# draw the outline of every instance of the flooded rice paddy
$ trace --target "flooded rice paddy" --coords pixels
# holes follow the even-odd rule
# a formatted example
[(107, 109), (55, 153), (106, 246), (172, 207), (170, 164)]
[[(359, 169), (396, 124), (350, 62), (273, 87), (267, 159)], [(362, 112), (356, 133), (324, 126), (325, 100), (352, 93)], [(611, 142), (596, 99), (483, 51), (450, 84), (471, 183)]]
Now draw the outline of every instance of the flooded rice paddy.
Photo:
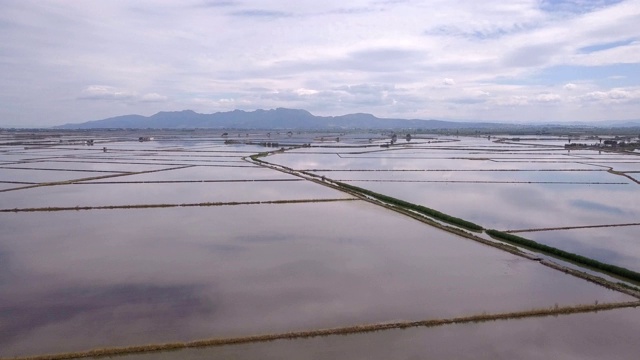
[[(137, 133), (94, 133), (95, 146), (84, 146), (78, 133), (19, 140), (7, 133), (0, 137), (0, 268), (0, 358), (82, 351), (94, 349), (304, 331), (368, 324), (457, 318), (487, 313), (496, 314), (635, 301), (634, 297), (427, 224), (319, 182), (307, 180), (305, 173), (343, 182), (425, 206), (492, 228), (506, 231), (591, 258), (639, 271), (640, 247), (633, 236), (640, 220), (636, 183), (624, 175), (625, 168), (640, 161), (636, 155), (593, 151), (565, 151), (561, 139), (496, 142), (476, 137), (425, 136), (384, 149), (385, 135), (368, 133), (340, 134), (233, 133), (225, 138), (213, 132), (157, 134), (153, 141), (139, 142)], [(135, 356), (158, 358), (379, 358), (444, 357), (449, 358), (516, 357), (524, 359), (582, 357), (627, 358), (638, 351), (636, 342), (626, 341), (640, 323), (636, 307), (553, 317), (536, 317), (378, 332), (219, 347)], [(281, 149), (260, 160), (294, 169), (285, 173), (251, 160), (250, 155)], [(278, 141), (276, 148), (255, 144)], [(590, 227), (613, 224), (617, 227)]]
[(615, 311), (507, 321), (458, 325), (430, 328), (417, 328), (377, 332), (345, 336), (321, 337), (297, 340), (280, 340), (271, 342), (187, 350), (171, 352), (126, 356), (125, 360), (172, 359), (178, 356), (183, 359), (193, 360), (219, 358), (224, 359), (281, 359), (286, 358), (305, 359), (408, 359), (515, 359), (532, 360), (555, 359), (634, 359), (640, 351), (640, 344), (637, 340), (636, 330), (640, 324), (640, 312), (636, 309), (621, 309)]
[[(272, 156), (268, 161), (305, 171), (435, 209), (489, 228), (508, 231), (565, 227), (586, 227), (618, 224), (631, 226), (640, 222), (640, 207), (638, 203), (638, 183), (633, 180), (636, 173), (626, 171), (640, 166), (639, 154), (591, 150), (565, 150), (566, 140), (523, 138), (516, 142), (495, 142), (483, 137), (448, 137), (449, 142), (432, 143), (399, 141), (402, 146), (387, 148), (369, 148), (356, 152), (317, 153), (314, 149), (303, 149)], [(634, 239), (623, 240), (628, 232), (624, 227), (607, 227), (598, 235), (590, 236), (589, 230), (582, 231), (581, 236), (572, 237), (573, 245), (567, 246), (557, 237), (536, 233), (536, 241), (588, 256), (605, 248), (610, 255), (603, 257), (603, 251), (597, 257), (621, 266), (630, 264), (629, 256), (637, 258), (637, 254), (627, 255), (628, 247), (614, 245), (623, 241), (633, 247)], [(602, 244), (603, 237), (613, 239)]]

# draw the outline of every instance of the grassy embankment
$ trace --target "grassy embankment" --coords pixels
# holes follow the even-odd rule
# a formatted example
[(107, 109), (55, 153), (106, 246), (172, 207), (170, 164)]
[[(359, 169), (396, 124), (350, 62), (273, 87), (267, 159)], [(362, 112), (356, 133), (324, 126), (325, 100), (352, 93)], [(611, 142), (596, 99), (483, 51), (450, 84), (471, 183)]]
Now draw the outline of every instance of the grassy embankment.
[(455, 217), (448, 215), (436, 210), (402, 200), (389, 196), (381, 194), (355, 186), (337, 181), (332, 181), (339, 186), (364, 195), (377, 199), (381, 201), (423, 214), (450, 224), (462, 227), (466, 229), (479, 232), (483, 230), (483, 227), (474, 223)]
[(620, 308), (640, 307), (639, 301), (621, 303), (580, 305), (563, 307), (555, 306), (548, 308), (535, 309), (517, 312), (489, 314), (482, 314), (444, 319), (436, 319), (416, 321), (405, 321), (376, 324), (366, 324), (335, 328), (248, 336), (231, 338), (219, 338), (182, 342), (144, 345), (138, 346), (106, 348), (78, 352), (54, 354), (15, 358), (13, 360), (56, 360), (114, 356), (141, 353), (179, 350), (189, 348), (197, 348), (252, 343), (266, 342), (278, 340), (289, 340), (338, 335), (345, 335), (372, 332), (395, 329), (404, 329), (416, 327), (434, 327), (455, 324), (473, 323), (526, 318), (566, 315), (589, 312), (610, 310)]
[(250, 157), (252, 160), (257, 162), (264, 163), (262, 160), (260, 160), (261, 157), (265, 157), (269, 155), (271, 153), (269, 152), (260, 152), (260, 153), (252, 155)]
[(470, 180), (396, 180), (368, 180), (362, 179), (344, 180), (340, 179), (335, 181), (369, 182), (392, 183), (437, 183), (460, 184), (552, 184), (575, 185), (625, 185), (628, 183), (616, 182), (577, 182), (571, 181), (567, 182), (559, 181), (492, 181)]
[(134, 172), (124, 173), (120, 173), (108, 175), (83, 178), (77, 179), (67, 180), (52, 182), (48, 182), (33, 184), (21, 187), (0, 190), (0, 193), (5, 192), (33, 188), (49, 186), (70, 185), (82, 182), (95, 180), (99, 180), (126, 176), (152, 173), (171, 170), (177, 170), (192, 167), (195, 165), (184, 165), (186, 166), (181, 166), (169, 168), (153, 170)]
[(326, 202), (349, 201), (353, 201), (358, 199), (342, 198), (336, 198), (332, 199), (303, 199), (281, 200), (252, 201), (238, 202), (211, 202), (195, 203), (173, 204), (150, 204), (128, 205), (85, 206), (67, 207), (52, 207), (30, 208), (0, 209), (0, 213), (21, 212), (46, 212), (63, 211), (96, 210), (134, 209), (164, 208), (183, 207), (201, 207), (224, 206), (251, 205), (285, 204), (304, 203), (317, 203)]
[(575, 226), (560, 227), (542, 228), (538, 228), (520, 229), (503, 231), (506, 233), (513, 233), (532, 232), (553, 231), (566, 230), (583, 229), (600, 228), (619, 227), (636, 226), (640, 225), (640, 223), (623, 223), (619, 224), (609, 224), (597, 225)]
[(611, 168), (607, 171), (610, 173), (615, 175), (622, 176), (636, 183), (636, 184), (640, 184), (640, 181), (639, 181), (633, 177), (623, 172), (617, 171), (612, 168)]
[(514, 244), (523, 246), (528, 248), (546, 253), (562, 259), (602, 271), (627, 279), (637, 282), (640, 282), (640, 273), (621, 267), (605, 263), (589, 258), (562, 250), (546, 245), (515, 235), (495, 230), (486, 230), (486, 233), (494, 238)]
[(86, 185), (105, 184), (174, 184), (197, 183), (231, 183), (254, 182), (290, 182), (303, 181), (303, 179), (229, 179), (227, 180), (156, 180), (134, 181), (93, 181), (89, 183), (86, 183)]

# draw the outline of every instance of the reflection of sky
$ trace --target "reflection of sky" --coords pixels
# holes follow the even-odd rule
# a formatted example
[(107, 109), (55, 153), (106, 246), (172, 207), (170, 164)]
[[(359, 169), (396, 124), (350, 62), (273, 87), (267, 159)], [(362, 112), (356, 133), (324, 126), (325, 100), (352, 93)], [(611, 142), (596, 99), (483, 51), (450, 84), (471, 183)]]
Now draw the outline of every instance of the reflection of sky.
[(0, 168), (0, 181), (5, 181), (28, 182), (36, 183), (51, 182), (84, 179), (99, 176), (114, 175), (118, 173), (96, 172), (66, 171), (60, 171), (16, 169), (8, 169)]
[[(541, 228), (563, 226), (580, 226), (615, 223), (636, 222), (640, 217), (640, 210), (634, 197), (636, 193), (635, 185), (598, 185), (500, 184), (436, 183), (400, 183), (352, 182), (355, 185), (439, 210), (445, 213), (475, 222), (485, 227), (505, 230), (516, 229)], [(617, 214), (606, 214), (594, 207), (578, 206), (583, 201), (610, 207), (614, 205), (621, 211)]]
[(393, 156), (387, 157), (380, 155), (374, 157), (368, 156), (355, 156), (351, 155), (339, 157), (335, 154), (297, 154), (285, 153), (268, 157), (267, 161), (297, 169), (346, 169), (361, 169), (383, 169), (400, 170), (405, 169), (450, 170), (517, 169), (535, 170), (546, 169), (557, 169), (604, 170), (600, 167), (583, 164), (567, 159), (563, 162), (551, 161), (534, 163), (525, 161), (493, 161), (488, 159), (486, 155), (479, 155), (477, 160), (471, 160), (464, 158), (459, 154), (454, 155), (426, 156), (415, 155), (410, 157), (403, 157)]
[(527, 232), (518, 234), (527, 238), (565, 250), (576, 253), (602, 261), (631, 269), (640, 272), (640, 241), (638, 235), (639, 226), (626, 226), (620, 227), (578, 229), (535, 232)]
[(363, 202), (135, 210), (0, 214), (0, 228), (4, 229), (0, 247), (9, 257), (12, 270), (1, 285), (0, 300), (2, 317), (22, 320), (2, 321), (0, 356), (83, 349), (92, 347), (191, 339), (315, 328), (404, 319), (410, 320), (532, 308), (600, 301), (619, 301), (628, 297), (517, 257), (456, 236)]
[[(316, 173), (332, 179), (348, 181), (355, 185), (429, 207), (488, 227), (502, 230), (609, 224), (637, 222), (640, 217), (640, 208), (637, 204), (637, 185), (624, 177), (606, 172), (609, 166), (617, 170), (640, 170), (640, 161), (629, 155), (583, 150), (568, 151), (551, 147), (541, 148), (530, 144), (563, 146), (567, 139), (538, 140), (524, 137), (517, 144), (496, 144), (480, 138), (460, 137), (460, 141), (385, 151), (378, 149), (368, 149), (363, 153), (341, 153), (341, 157), (331, 154), (286, 154), (270, 157), (270, 161), (300, 169), (356, 170), (429, 170), (425, 171), (320, 171)], [(640, 254), (636, 252), (635, 236), (630, 235), (619, 240), (620, 228), (606, 228), (580, 231), (531, 233), (522, 234), (583, 255), (636, 268)], [(583, 184), (544, 184), (539, 182), (574, 182)], [(490, 181), (519, 183), (489, 184)], [(537, 171), (533, 170), (564, 170), (560, 171)], [(520, 169), (529, 171), (506, 171)]]
[[(127, 340), (126, 336), (118, 335), (121, 324), (131, 324), (135, 327), (137, 323), (154, 320), (157, 327), (164, 327), (164, 332), (154, 328), (144, 330), (159, 336), (168, 329), (172, 331), (179, 331), (183, 319), (196, 316), (210, 316), (216, 309), (215, 300), (204, 296), (201, 289), (191, 285), (126, 284), (83, 286), (60, 289), (26, 298), (4, 300), (0, 317), (0, 347), (10, 346), (23, 341), (32, 335), (34, 330), (51, 327), (88, 322), (103, 324), (103, 330), (110, 341), (116, 340), (121, 343), (135, 344), (135, 339)], [(63, 351), (70, 346), (88, 346), (71, 337), (69, 341), (64, 341), (57, 346), (57, 351)], [(39, 346), (49, 343), (50, 339), (43, 339)], [(95, 331), (88, 325), (85, 329), (90, 332)], [(169, 339), (165, 334), (164, 338)]]
[[(463, 141), (448, 144), (448, 148), (436, 151), (416, 148), (399, 150), (370, 152), (339, 157), (332, 154), (284, 154), (270, 157), (269, 161), (300, 169), (365, 170), (371, 169), (390, 170), (428, 170), (423, 172), (417, 171), (387, 171), (375, 172), (339, 171), (317, 172), (326, 177), (339, 180), (352, 180), (355, 185), (424, 205), (480, 224), (489, 228), (512, 229), (560, 226), (572, 226), (609, 223), (632, 222), (640, 218), (640, 213), (633, 196), (636, 192), (636, 184), (623, 177), (605, 172), (606, 168), (580, 163), (590, 157), (599, 158), (597, 152), (580, 151), (580, 158), (566, 155), (566, 151), (543, 148), (539, 149), (528, 145), (518, 146), (508, 145), (509, 152), (483, 150), (474, 155), (464, 155), (479, 151), (476, 147), (484, 141), (477, 139), (459, 138)], [(389, 182), (385, 183), (362, 181), (356, 180), (431, 181), (435, 183)], [(620, 161), (626, 158), (620, 154), (614, 154), (600, 161)], [(539, 182), (576, 182), (582, 184), (545, 184)], [(520, 182), (516, 184), (490, 184), (491, 181), (504, 182)], [(462, 182), (458, 183), (437, 183), (441, 181)], [(562, 171), (536, 171), (532, 170), (566, 170)], [(505, 171), (520, 169), (529, 171)]]
[[(206, 166), (195, 166), (185, 168), (175, 169), (159, 172), (131, 175), (116, 178), (111, 180), (128, 182), (133, 181), (186, 181), (209, 180), (242, 180), (283, 179), (299, 179), (299, 178), (288, 174), (261, 167), (228, 167)], [(108, 180), (95, 180), (98, 181), (110, 181)]]
[(579, 199), (571, 200), (570, 204), (576, 207), (581, 208), (592, 211), (602, 212), (611, 215), (624, 215), (625, 213), (623, 210), (617, 207), (595, 202)]
[[(64, 170), (106, 171), (109, 172), (134, 172), (160, 170), (169, 167), (165, 165), (150, 165), (118, 163), (91, 162), (95, 160), (88, 159), (86, 162), (70, 161), (63, 161), (47, 160), (35, 162), (31, 162), (11, 165), (12, 168), (22, 168), (26, 169), (33, 168), (57, 169)], [(98, 176), (101, 174), (95, 174), (92, 176)], [(56, 173), (54, 170), (52, 173)]]
[(179, 358), (189, 360), (218, 358), (225, 359), (327, 359), (331, 358), (363, 360), (368, 359), (476, 359), (480, 360), (511, 359), (533, 360), (542, 359), (582, 359), (589, 360), (612, 359), (633, 359), (640, 351), (640, 342), (636, 341), (637, 330), (640, 325), (640, 316), (637, 309), (620, 309), (611, 311), (555, 317), (535, 318), (444, 326), (431, 328), (415, 328), (385, 331), (345, 336), (335, 336), (293, 340), (284, 340), (261, 343), (128, 356), (123, 360), (168, 359)]
[[(616, 163), (612, 163), (600, 164), (601, 165), (611, 166), (615, 171), (625, 172), (629, 171), (640, 172), (640, 162), (620, 162)], [(632, 174), (628, 174), (633, 176), (635, 175), (637, 180), (637, 178), (638, 174)]]
[(318, 175), (322, 175), (335, 180), (390, 181), (441, 181), (492, 182), (543, 182), (570, 183), (574, 182), (583, 183), (612, 183), (629, 184), (628, 180), (624, 178), (615, 176), (604, 171), (521, 171), (481, 171), (476, 170), (458, 171), (452, 170), (430, 171), (334, 171), (319, 171), (314, 173)]
[[(94, 347), (188, 340), (218, 336), (251, 334), (395, 320), (413, 320), (562, 305), (623, 300), (624, 296), (531, 262), (430, 227), (363, 202), (99, 211), (0, 213), (0, 357), (85, 349)], [(381, 191), (476, 221), (498, 227), (567, 221), (589, 223), (603, 218), (596, 205), (614, 206), (637, 218), (632, 195), (634, 185), (582, 187), (549, 185), (405, 184), (355, 183), (379, 186)], [(602, 169), (595, 166), (576, 163), (562, 152), (547, 150), (533, 155), (542, 162), (526, 163), (526, 145), (495, 144), (485, 139), (461, 138), (454, 142), (423, 144), (417, 139), (407, 149), (391, 152), (342, 148), (306, 148), (266, 158), (296, 168), (468, 169)], [(0, 193), (1, 207), (65, 206), (272, 200), (346, 197), (343, 193), (304, 181), (288, 182), (160, 184), (88, 184), (49, 187)], [(53, 159), (33, 164), (71, 169), (135, 169), (140, 161), (139, 170), (156, 169), (160, 163), (206, 164), (223, 159), (238, 161), (242, 155), (266, 150), (257, 146), (223, 146), (220, 139), (202, 139), (187, 143), (169, 141), (115, 143), (107, 146), (114, 152), (102, 153), (101, 148), (43, 149), (3, 158)], [(628, 181), (604, 172), (442, 172), (430, 173), (326, 173), (348, 177), (406, 179), (479, 179)], [(114, 181), (250, 179), (278, 179), (292, 176), (246, 164), (247, 168), (197, 167), (115, 178)], [(505, 150), (495, 155), (505, 162), (486, 160), (494, 150)], [(117, 162), (113, 164), (88, 165), (92, 160)], [(50, 176), (75, 172), (46, 172)], [(314, 141), (315, 135), (296, 139)]]
[(217, 202), (269, 201), (278, 200), (344, 198), (351, 197), (344, 193), (312, 183), (303, 181), (274, 181), (270, 182), (226, 182), (204, 183), (146, 183), (124, 184), (79, 184), (42, 187), (0, 193), (0, 200), (3, 208), (47, 207), (106, 206), (149, 204), (173, 204)]

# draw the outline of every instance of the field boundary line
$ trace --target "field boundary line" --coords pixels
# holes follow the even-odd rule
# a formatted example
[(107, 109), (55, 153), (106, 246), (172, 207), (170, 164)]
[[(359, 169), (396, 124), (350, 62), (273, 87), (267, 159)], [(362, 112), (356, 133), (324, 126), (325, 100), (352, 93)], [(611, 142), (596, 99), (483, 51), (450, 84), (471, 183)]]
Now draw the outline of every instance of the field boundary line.
[(165, 171), (176, 170), (186, 168), (194, 167), (196, 165), (186, 165), (177, 167), (160, 169), (144, 171), (128, 173), (121, 173), (109, 175), (91, 177), (87, 178), (74, 179), (61, 181), (47, 182), (39, 183), (22, 187), (0, 190), (0, 192), (4, 192), (28, 189), (47, 186), (68, 185), (74, 184), (79, 182), (111, 178), (143, 174), (159, 172)]
[(192, 348), (214, 347), (219, 346), (266, 342), (280, 340), (287, 340), (302, 339), (326, 336), (358, 334), (397, 329), (404, 329), (418, 327), (435, 327), (455, 324), (476, 323), (494, 321), (540, 317), (557, 316), (610, 310), (624, 308), (635, 308), (640, 306), (640, 301), (614, 303), (565, 306), (561, 307), (556, 305), (552, 307), (505, 313), (484, 313), (476, 315), (456, 317), (443, 319), (434, 319), (415, 321), (405, 321), (357, 325), (324, 329), (296, 331), (280, 333), (253, 335), (243, 337), (215, 338), (183, 342), (152, 344), (136, 346), (95, 349), (85, 351), (11, 358), (13, 360), (55, 360), (113, 356), (166, 351), (171, 351)]
[(0, 209), (0, 213), (36, 212), (76, 211), (87, 210), (106, 210), (129, 209), (171, 208), (180, 207), (202, 207), (225, 206), (248, 205), (288, 204), (305, 203), (318, 203), (327, 202), (350, 201), (356, 201), (361, 199), (355, 198), (331, 198), (327, 199), (303, 199), (281, 200), (254, 201), (236, 202), (210, 202), (194, 203), (172, 204), (148, 204), (126, 205), (87, 206), (63, 207), (50, 207), (28, 208)]
[(582, 229), (597, 228), (616, 227), (635, 226), (639, 226), (640, 223), (623, 223), (619, 224), (604, 224), (596, 225), (574, 226), (561, 227), (539, 228), (525, 229), (507, 230), (502, 232), (508, 233), (512, 233), (535, 232), (550, 231), (565, 230)]

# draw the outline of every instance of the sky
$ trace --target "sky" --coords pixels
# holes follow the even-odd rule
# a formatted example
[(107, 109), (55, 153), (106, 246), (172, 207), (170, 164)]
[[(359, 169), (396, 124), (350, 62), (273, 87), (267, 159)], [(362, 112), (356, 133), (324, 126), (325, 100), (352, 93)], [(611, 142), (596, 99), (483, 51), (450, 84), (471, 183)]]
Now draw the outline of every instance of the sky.
[(203, 113), (235, 110), (270, 109), (280, 107), (305, 109), (317, 115), (338, 115), (360, 112), (370, 113), (379, 117), (532, 123), (640, 119), (640, 0), (434, 0), (424, 1), (402, 0), (175, 0), (83, 0), (0, 0), (0, 127), (42, 127), (100, 119), (127, 114), (151, 115), (160, 111), (192, 110)]

